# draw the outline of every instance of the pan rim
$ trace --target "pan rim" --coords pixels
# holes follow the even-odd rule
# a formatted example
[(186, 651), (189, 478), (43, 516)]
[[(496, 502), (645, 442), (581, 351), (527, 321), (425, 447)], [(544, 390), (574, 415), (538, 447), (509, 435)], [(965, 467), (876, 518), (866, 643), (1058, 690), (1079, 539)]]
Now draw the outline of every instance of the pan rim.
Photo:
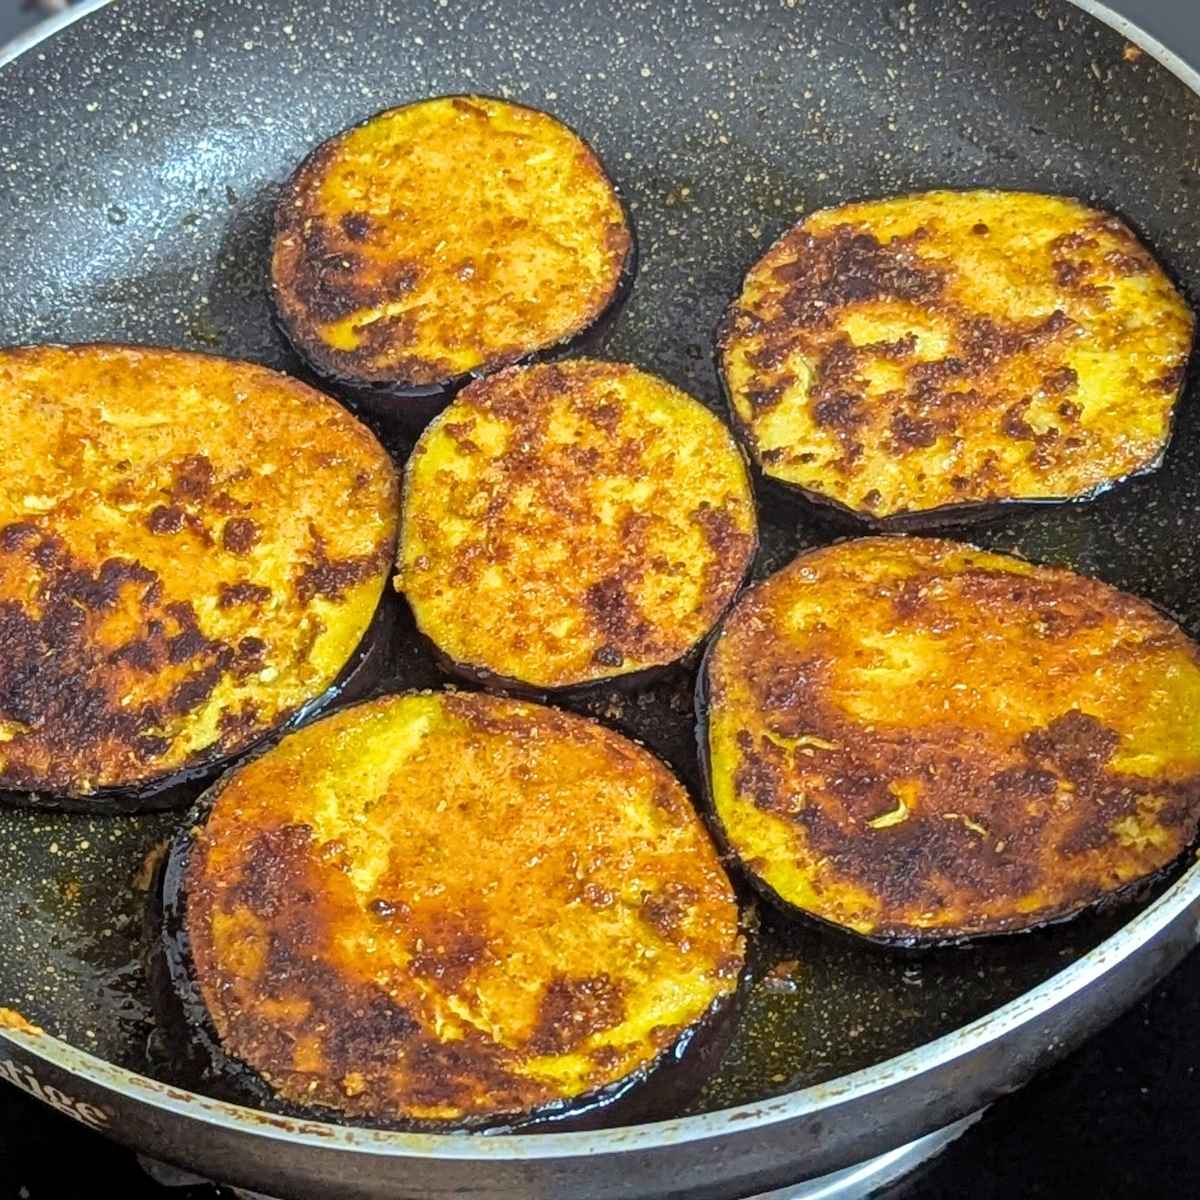
[[(1101, 981), (1129, 957), (1179, 921), (1194, 919), (1189, 941), (1200, 941), (1200, 862), (1194, 862), (1166, 892), (1101, 943), (1040, 984), (972, 1022), (892, 1058), (826, 1082), (760, 1101), (696, 1115), (600, 1131), (520, 1134), (496, 1138), (460, 1133), (402, 1133), (287, 1119), (170, 1086), (97, 1057), (47, 1033), (0, 1028), (0, 1041), (18, 1047), (24, 1054), (82, 1078), (114, 1095), (172, 1116), (319, 1150), (402, 1159), (443, 1159), (485, 1162), (564, 1159), (640, 1152), (722, 1138), (737, 1130), (761, 1130), (868, 1097), (904, 1080), (927, 1074), (986, 1049), (1011, 1031), (1047, 1015), (1070, 998)], [(1067, 0), (1145, 51), (1193, 92), (1200, 96), (1200, 72), (1142, 27), (1097, 0)], [(83, 0), (47, 20), (0, 50), (0, 69), (66, 28), (115, 0)]]

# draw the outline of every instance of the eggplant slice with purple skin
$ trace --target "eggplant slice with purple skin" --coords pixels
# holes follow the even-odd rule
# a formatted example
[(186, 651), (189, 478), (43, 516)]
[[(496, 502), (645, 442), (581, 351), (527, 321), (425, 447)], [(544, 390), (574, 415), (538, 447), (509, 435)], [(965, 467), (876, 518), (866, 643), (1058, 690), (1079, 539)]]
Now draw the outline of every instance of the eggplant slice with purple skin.
[(1004, 505), (1090, 499), (1122, 480), (1157, 468), (1166, 449), (1192, 343), (1193, 315), (1160, 266), (1120, 219), (1065, 197), (991, 191), (941, 191), (851, 204), (811, 214), (782, 236), (751, 269), (718, 334), (719, 365), (732, 413), (766, 479), (871, 525), (914, 528), (994, 514)]
[(353, 705), (296, 732), (217, 782), (170, 848), (160, 879), (157, 985), (171, 1005), (164, 1028), (199, 1049), (213, 1079), (260, 1106), (361, 1124), (439, 1130), (610, 1122), (677, 1106), (681, 1090), (701, 1083), (732, 1009), (744, 963), (744, 941), (735, 894), (682, 784), (648, 751), (595, 722), (540, 705), (476, 693), (418, 692)]
[(807, 553), (743, 595), (712, 642), (702, 669), (697, 702), (707, 796), (720, 836), (754, 885), (784, 909), (893, 947), (921, 947), (1031, 929), (1134, 894), (1171, 866), (1195, 839), (1200, 818), (1200, 648), (1153, 606), (1093, 579), (950, 541), (892, 536), (856, 539)]
[(277, 321), (292, 346), (311, 368), (348, 399), (409, 429), (419, 429), (468, 379), (541, 355), (563, 352), (598, 333), (630, 287), (636, 265), (635, 239), (627, 211), (595, 153), (579, 135), (548, 113), (487, 96), (461, 95), (429, 99), (382, 112), (324, 142), (303, 162), (285, 188), (277, 209), (271, 268), (271, 288)]
[(0, 493), (0, 796), (10, 802), (97, 811), (131, 811), (183, 802), (174, 785), (207, 773), (337, 694), (370, 647), (395, 546), (399, 485), (391, 459), (372, 434), (335, 401), (295, 380), (255, 365), (200, 354), (112, 345), (0, 349), (0, 440), (6, 448)]
[(538, 694), (638, 678), (681, 659), (702, 641), (733, 599), (749, 568), (756, 546), (756, 514), (746, 461), (730, 431), (708, 408), (662, 379), (627, 365), (582, 359), (510, 369), (471, 384), (425, 431), (407, 462), (396, 585), (407, 596), (418, 625), (450, 669), (486, 686)]

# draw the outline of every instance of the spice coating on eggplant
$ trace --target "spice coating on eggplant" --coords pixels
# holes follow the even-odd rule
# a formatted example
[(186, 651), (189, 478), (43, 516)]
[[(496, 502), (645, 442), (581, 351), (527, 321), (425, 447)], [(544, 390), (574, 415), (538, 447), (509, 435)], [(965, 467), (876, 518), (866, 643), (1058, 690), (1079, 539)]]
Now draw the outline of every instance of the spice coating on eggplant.
[(0, 788), (82, 797), (104, 790), (140, 787), (239, 752), (330, 687), (366, 632), (386, 583), (397, 523), (398, 485), (392, 462), (371, 433), (331, 399), (286, 376), (246, 363), (182, 352), (114, 346), (41, 347), (0, 350), (0, 639)]
[(755, 553), (756, 517), (746, 464), (728, 428), (699, 402), (664, 381), (628, 365), (572, 359), (561, 363), (511, 369), (472, 384), (424, 431), (408, 463), (402, 510), (397, 586), (406, 594), (421, 630), (464, 672), (543, 688), (567, 688), (665, 665), (679, 658), (704, 637), (734, 596)]
[(941, 191), (853, 204), (814, 213), (783, 235), (752, 268), (718, 335), (721, 367), (733, 411), (766, 475), (870, 520), (1001, 501), (1084, 498), (1158, 464), (1168, 440), (1192, 342), (1193, 315), (1158, 264), (1120, 220), (1069, 198), (1024, 193)]
[(556, 1111), (643, 1077), (734, 993), (744, 957), (736, 901), (709, 838), (682, 785), (647, 751), (594, 722), (541, 706), (479, 694), (409, 693), (354, 706), (289, 736), (219, 784), (208, 818), (192, 834), (184, 876), (185, 918), (193, 973), (224, 1052), (252, 1068), (284, 1101), (353, 1119), (464, 1124)]
[(705, 669), (708, 776), (712, 802), (724, 835), (753, 878), (786, 905), (883, 942), (921, 944), (1017, 930), (1065, 918), (1166, 868), (1195, 837), (1200, 816), (1200, 650), (1150, 605), (1092, 579), (943, 540), (876, 537), (845, 542), (801, 556), (740, 599), (711, 647)]
[(634, 245), (623, 207), (599, 160), (579, 136), (547, 113), (486, 96), (447, 96), (388, 110), (326, 141), (304, 161), (285, 190), (278, 208), (271, 270), (277, 312), (291, 342), (319, 373), (351, 385), (387, 385), (402, 390), (447, 384), (470, 372), (483, 373), (571, 339), (596, 321), (616, 297)]

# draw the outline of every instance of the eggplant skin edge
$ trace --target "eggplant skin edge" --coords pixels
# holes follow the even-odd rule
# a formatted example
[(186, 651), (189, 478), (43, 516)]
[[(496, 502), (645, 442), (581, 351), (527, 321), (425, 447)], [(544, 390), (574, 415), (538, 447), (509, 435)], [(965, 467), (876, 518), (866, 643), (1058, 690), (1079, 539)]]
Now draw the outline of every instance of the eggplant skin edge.
[[(498, 1114), (452, 1121), (349, 1118), (339, 1112), (322, 1106), (304, 1107), (283, 1101), (256, 1070), (224, 1050), (195, 978), (186, 926), (187, 901), (183, 883), (197, 829), (202, 826), (218, 795), (245, 763), (268, 752), (278, 740), (276, 736), (226, 771), (198, 798), (170, 842), (151, 882), (144, 922), (151, 1001), (164, 1041), (161, 1047), (177, 1084), (231, 1103), (243, 1104), (292, 1119), (317, 1120), (340, 1126), (434, 1134), (470, 1133), (492, 1135), (580, 1131), (669, 1118), (699, 1090), (729, 1046), (752, 975), (751, 955), (745, 957), (734, 989), (717, 999), (680, 1037), (637, 1071), (596, 1090), (518, 1114)], [(745, 929), (744, 911), (738, 925)]]
[[(942, 949), (965, 949), (997, 939), (1037, 933), (1081, 918), (1111, 912), (1140, 902), (1178, 871), (1191, 846), (1186, 844), (1173, 859), (1143, 876), (1131, 880), (1080, 905), (1039, 914), (1024, 914), (991, 928), (965, 931), (940, 931), (907, 926), (886, 927), (869, 933), (851, 928), (789, 901), (747, 864), (725, 828), (715, 803), (709, 733), (710, 701), (708, 683), (710, 657), (716, 652), (729, 612), (713, 630), (697, 670), (694, 698), (695, 731), (700, 785), (700, 811), (731, 875), (785, 916), (857, 946), (867, 945), (877, 950), (917, 956)], [(1172, 624), (1178, 624), (1173, 616), (1154, 603), (1138, 598)], [(859, 540), (854, 534), (834, 539), (819, 549)], [(880, 536), (904, 540), (904, 534), (890, 532)], [(1012, 552), (1006, 556), (1039, 565)]]
[[(573, 126), (550, 112), (487, 92), (450, 94), (413, 100), (397, 108), (423, 103), (427, 99), (476, 99), (491, 101), (550, 117), (575, 137), (590, 153), (610, 187), (628, 235), (628, 246), (622, 266), (609, 298), (585, 326), (548, 345), (534, 347), (519, 356), (494, 360), (436, 383), (408, 385), (399, 381), (365, 379), (342, 373), (319, 361), (286, 315), (273, 270), (268, 268), (267, 292), (273, 325), (288, 349), (296, 356), (307, 372), (351, 408), (383, 420), (409, 435), (417, 435), (467, 384), (508, 367), (554, 361), (583, 352), (597, 352), (603, 348), (612, 327), (632, 291), (640, 264), (639, 238), (634, 214), (604, 161), (590, 142)], [(309, 151), (288, 177), (274, 208), (271, 245), (286, 227), (286, 207), (296, 180), (329, 142), (362, 127), (394, 109), (386, 107), (331, 135)]]

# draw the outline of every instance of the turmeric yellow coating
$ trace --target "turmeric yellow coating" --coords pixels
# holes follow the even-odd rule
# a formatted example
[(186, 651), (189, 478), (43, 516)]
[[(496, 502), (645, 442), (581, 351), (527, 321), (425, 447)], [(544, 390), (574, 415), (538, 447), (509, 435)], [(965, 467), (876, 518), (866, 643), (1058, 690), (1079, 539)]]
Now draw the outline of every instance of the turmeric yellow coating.
[(633, 245), (620, 201), (597, 158), (582, 139), (553, 116), (520, 105), (481, 96), (448, 96), (390, 109), (324, 143), (300, 166), (279, 204), (271, 274), (279, 313), (294, 343), (320, 371), (351, 381), (415, 386), (442, 383), (468, 372), (492, 369), (568, 339), (592, 323), (614, 298)]
[(873, 519), (1008, 499), (1076, 498), (1156, 465), (1167, 443), (1192, 339), (1193, 316), (1158, 264), (1120, 220), (1069, 198), (1024, 193), (940, 191), (853, 204), (812, 214), (779, 239), (750, 271), (721, 333), (722, 366), (733, 407), (766, 474)]
[(444, 1121), (521, 1116), (589, 1094), (642, 1072), (735, 990), (744, 954), (734, 894), (682, 785), (647, 751), (593, 722), (546, 707), (479, 694), (414, 692), (352, 707), (289, 736), (222, 785), (207, 822), (195, 832), (186, 870), (187, 922), (196, 979), (225, 1050), (251, 1066), (286, 1100), (358, 1117)]
[(293, 379), (254, 365), (183, 352), (113, 346), (43, 347), (0, 350), (0, 730), (0, 786), (82, 796), (102, 788), (133, 787), (238, 751), (327, 689), (353, 654), (380, 600), (395, 537), (398, 483), (389, 457), (370, 432), (335, 402)]
[(747, 468), (728, 428), (705, 406), (663, 380), (628, 365), (572, 359), (561, 363), (510, 369), (471, 385), (426, 429), (407, 464), (397, 584), (406, 594), (422, 631), (460, 668), (538, 687), (566, 687), (671, 663), (704, 637), (732, 599), (749, 566), (756, 542), (756, 517)]
[(1151, 606), (1095, 580), (949, 541), (870, 537), (807, 553), (745, 595), (731, 612), (709, 657), (709, 749), (715, 810), (731, 845), (750, 871), (788, 904), (864, 935), (918, 942), (1021, 929), (1069, 915), (1169, 865), (1195, 837), (1200, 816), (1200, 655), (1195, 644)]

